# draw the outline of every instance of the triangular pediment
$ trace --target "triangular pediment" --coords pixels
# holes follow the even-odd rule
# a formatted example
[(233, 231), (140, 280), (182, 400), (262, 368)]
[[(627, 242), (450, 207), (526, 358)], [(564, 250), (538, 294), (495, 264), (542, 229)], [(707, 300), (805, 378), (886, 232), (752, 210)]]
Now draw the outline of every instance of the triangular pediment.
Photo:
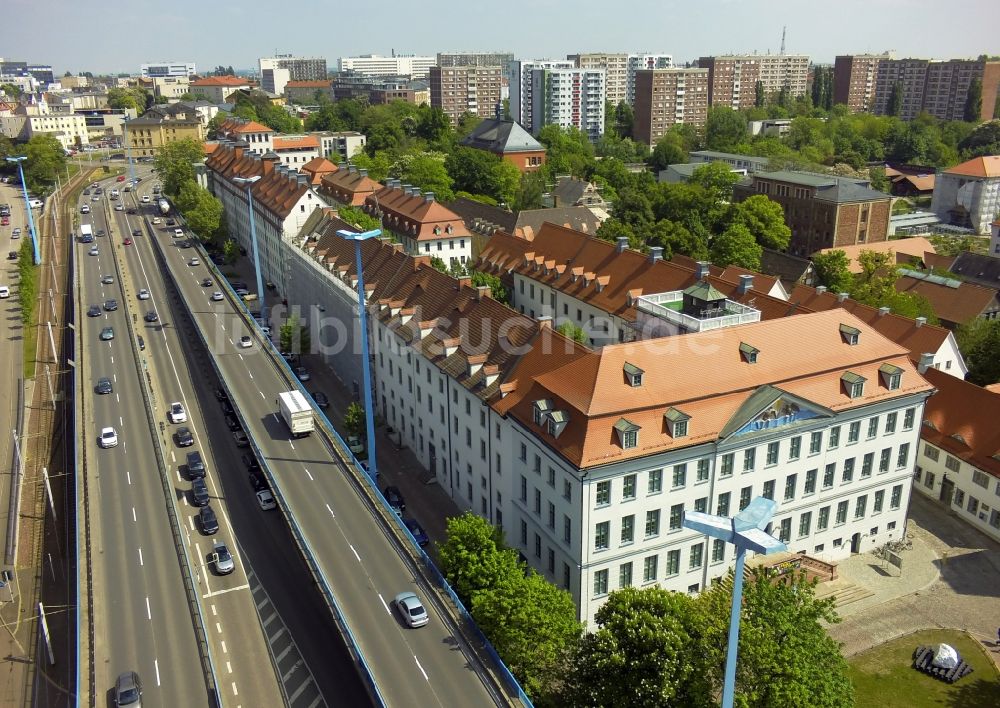
[(720, 439), (738, 436), (768, 432), (818, 418), (831, 417), (835, 415), (832, 410), (770, 385), (764, 385), (757, 389), (740, 407), (721, 430)]

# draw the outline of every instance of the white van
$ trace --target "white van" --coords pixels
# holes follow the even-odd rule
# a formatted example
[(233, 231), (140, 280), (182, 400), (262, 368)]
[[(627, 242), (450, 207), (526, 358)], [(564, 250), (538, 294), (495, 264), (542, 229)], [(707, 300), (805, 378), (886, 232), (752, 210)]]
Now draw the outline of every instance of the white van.
[(39, 209), (43, 207), (43, 201), (38, 198), (29, 198), (29, 204), (32, 209)]

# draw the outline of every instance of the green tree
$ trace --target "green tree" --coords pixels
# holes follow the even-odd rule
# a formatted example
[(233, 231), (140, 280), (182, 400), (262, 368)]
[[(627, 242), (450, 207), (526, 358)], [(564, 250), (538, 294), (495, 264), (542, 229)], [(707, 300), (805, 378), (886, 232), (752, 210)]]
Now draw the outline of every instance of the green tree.
[(688, 156), (681, 143), (679, 136), (673, 133), (668, 132), (658, 141), (652, 152), (649, 160), (651, 168), (657, 173), (672, 164), (679, 164), (688, 162)]
[(230, 265), (235, 263), (239, 256), (239, 250), (237, 242), (232, 239), (228, 239), (223, 242), (222, 252), (226, 263)]
[(564, 129), (554, 123), (542, 127), (538, 136), (539, 142), (546, 147), (547, 156), (545, 168), (548, 175), (568, 174), (582, 178), (594, 163), (594, 147), (586, 134), (576, 128)]
[(181, 196), (192, 193), (193, 200), (190, 207), (182, 212), (188, 225), (195, 234), (205, 241), (210, 240), (220, 227), (224, 211), (221, 201), (195, 182), (186, 182), (181, 189)]
[(700, 643), (701, 623), (694, 598), (654, 586), (642, 589), (628, 587), (613, 592), (597, 611), (595, 631), (583, 636), (572, 662), (571, 673), (566, 683), (567, 703), (578, 706), (715, 706), (708, 679), (709, 667), (704, 664), (704, 654), (697, 648)]
[(978, 122), (981, 120), (982, 96), (982, 82), (980, 78), (976, 77), (970, 81), (964, 106), (963, 116), (963, 120), (967, 122)]
[(351, 206), (340, 206), (337, 211), (338, 218), (351, 225), (360, 232), (365, 232), (381, 228), (381, 222), (377, 218), (370, 215), (364, 211), (359, 207)]
[(728, 164), (720, 161), (699, 166), (693, 172), (688, 182), (692, 186), (701, 187), (705, 190), (709, 199), (716, 203), (721, 202), (729, 202), (732, 198), (734, 185), (739, 181), (740, 175), (732, 171)]
[(517, 211), (541, 208), (546, 186), (544, 173), (540, 171), (523, 173), (519, 179), (518, 189), (511, 203), (511, 210)]
[(22, 94), (22, 90), (16, 85), (9, 83), (0, 84), (0, 92), (15, 99), (19, 99)]
[(447, 114), (440, 108), (434, 108), (423, 106), (418, 121), (416, 129), (416, 134), (420, 137), (432, 143), (438, 142), (451, 131), (451, 123)]
[(899, 116), (902, 110), (903, 92), (903, 88), (901, 82), (897, 81), (892, 85), (886, 111), (888, 116)]
[(297, 354), (306, 353), (310, 350), (311, 339), (307, 328), (301, 325), (301, 319), (296, 315), (291, 315), (279, 329), (279, 341), (282, 352), (289, 352)]
[(510, 306), (509, 294), (499, 277), (488, 273), (476, 270), (472, 270), (470, 274), (471, 278), (471, 282), (474, 287), (480, 287), (485, 286), (490, 288), (490, 292), (492, 299)]
[(633, 134), (634, 116), (634, 111), (630, 105), (623, 101), (616, 107), (614, 129), (616, 135), (621, 138), (631, 138)]
[(695, 260), (709, 260), (709, 254), (706, 242), (700, 239), (689, 231), (683, 224), (666, 219), (659, 219), (650, 231), (647, 241), (647, 246), (657, 246), (663, 248), (663, 258), (669, 260), (676, 254), (687, 256)]
[(1000, 154), (1000, 118), (979, 124), (974, 130), (960, 141), (957, 146), (964, 158), (969, 159), (976, 157)]
[(823, 253), (818, 253), (811, 256), (818, 282), (826, 287), (833, 293), (850, 292), (853, 286), (853, 277), (850, 271), (850, 262), (845, 252), (839, 249)]
[(346, 409), (344, 417), (344, 427), (347, 433), (359, 437), (364, 437), (366, 429), (366, 420), (364, 407), (357, 402), (352, 402)]
[(65, 175), (66, 158), (65, 151), (62, 145), (54, 135), (47, 133), (41, 133), (34, 136), (24, 145), (23, 153), (27, 158), (23, 163), (24, 177), (29, 190), (40, 193), (47, 193), (60, 175)]
[(868, 250), (862, 250), (857, 258), (862, 271), (855, 279), (850, 294), (856, 301), (875, 307), (889, 307), (894, 313), (909, 317), (925, 316), (930, 323), (937, 323), (937, 318), (929, 302), (922, 295), (895, 291), (895, 284), (899, 276), (898, 269), (894, 255), (890, 252), (880, 253)]
[(575, 341), (580, 344), (589, 345), (589, 339), (585, 331), (570, 320), (566, 319), (555, 330), (567, 338)]
[(1000, 382), (1000, 358), (997, 354), (1000, 350), (1000, 320), (988, 320), (977, 318), (971, 322), (959, 326), (956, 334), (958, 345), (969, 370), (966, 379), (980, 386), (985, 386)]
[(790, 242), (791, 232), (784, 219), (784, 211), (782, 205), (764, 195), (752, 195), (743, 201), (733, 205), (733, 213), (731, 217), (731, 223), (740, 224), (746, 227), (762, 247), (775, 250), (783, 250), (787, 248)]
[(720, 235), (714, 238), (711, 244), (711, 259), (714, 264), (723, 267), (730, 265), (736, 265), (754, 271), (760, 271), (762, 254), (763, 250), (747, 227), (740, 224), (733, 224)]
[(446, 263), (440, 257), (436, 256), (431, 256), (430, 264), (437, 270), (442, 273), (448, 273), (448, 267)]
[(107, 104), (109, 108), (120, 110), (132, 109), (142, 114), (146, 107), (146, 97), (145, 90), (113, 87), (108, 89), (107, 94)]
[[(794, 574), (776, 583), (770, 570), (753, 568), (744, 589), (736, 684), (736, 694), (741, 705), (747, 708), (769, 708), (773, 706), (808, 706), (818, 708), (837, 708), (854, 705), (853, 688), (847, 674), (847, 665), (837, 643), (828, 635), (825, 624), (840, 622), (831, 599), (816, 599), (814, 582), (806, 581), (804, 574)], [(720, 687), (725, 658), (732, 593), (732, 572), (727, 579), (706, 589), (695, 601), (703, 619), (702, 629), (706, 640), (700, 645), (710, 668), (709, 676), (716, 687)]]
[(515, 201), (520, 187), (521, 175), (515, 166), (488, 152), (468, 147), (460, 146), (449, 152), (444, 163), (445, 170), (454, 180), (455, 189), (473, 194), (485, 195), (509, 205)]
[(885, 173), (885, 168), (876, 166), (869, 168), (868, 173), (872, 189), (888, 194), (891, 189), (891, 185)]
[(362, 151), (350, 158), (350, 163), (359, 168), (368, 170), (368, 175), (371, 179), (381, 182), (388, 178), (394, 166), (391, 157), (387, 151), (380, 151), (371, 156)]
[(708, 109), (705, 133), (706, 147), (711, 150), (730, 152), (747, 138), (747, 129), (746, 120), (742, 114), (727, 107), (717, 106)]
[(452, 178), (445, 169), (444, 160), (435, 154), (426, 153), (416, 156), (411, 160), (403, 171), (401, 176), (404, 181), (424, 191), (432, 191), (437, 199), (441, 201), (449, 201), (453, 199), (454, 195), (452, 191)]
[(518, 571), (517, 557), (499, 553), (503, 545), (501, 532), (484, 519), (470, 512), (447, 519), (446, 541), (438, 547), (439, 568), (462, 602), (469, 608), (473, 597), (509, 574)]
[(165, 144), (154, 158), (154, 170), (160, 179), (164, 193), (174, 198), (179, 194), (181, 186), (186, 182), (195, 180), (195, 164), (200, 164), (204, 159), (204, 153), (201, 143), (193, 139), (183, 139)]
[(764, 108), (766, 101), (766, 96), (762, 80), (757, 80), (755, 83), (755, 101), (754, 105), (759, 108)]
[(219, 111), (213, 118), (209, 120), (207, 127), (207, 136), (209, 140), (213, 140), (219, 138), (219, 131), (222, 123), (230, 117), (230, 114), (224, 111)]
[(32, 326), (34, 322), (37, 303), (38, 285), (38, 268), (33, 261), (33, 247), (30, 238), (25, 237), (21, 243), (18, 255), (18, 278), (17, 299), (20, 310), (20, 317), (22, 324), (26, 327)]

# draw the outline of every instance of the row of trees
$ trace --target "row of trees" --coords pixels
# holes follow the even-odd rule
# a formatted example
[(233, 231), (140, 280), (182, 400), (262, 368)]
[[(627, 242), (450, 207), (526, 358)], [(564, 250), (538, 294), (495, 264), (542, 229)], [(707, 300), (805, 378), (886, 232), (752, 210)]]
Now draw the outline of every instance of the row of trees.
[(203, 161), (204, 155), (202, 144), (194, 139), (184, 139), (166, 144), (154, 158), (154, 169), (160, 179), (163, 193), (172, 199), (174, 205), (184, 217), (189, 227), (204, 241), (215, 240), (221, 244), (227, 241), (227, 234), (223, 218), (223, 207), (221, 202), (196, 181), (194, 165)]
[[(506, 546), (499, 531), (482, 518), (470, 513), (448, 520), (448, 539), (439, 549), (440, 569), (483, 631), (537, 706), (715, 706), (723, 682), (732, 576), (695, 597), (654, 587), (640, 589), (625, 587), (612, 593), (597, 613), (594, 631), (585, 634), (569, 593), (552, 585), (518, 559), (517, 551)], [(846, 674), (846, 663), (822, 624), (838, 622), (831, 599), (817, 600), (813, 584), (794, 574), (779, 582), (765, 571), (757, 568), (745, 586), (736, 691), (742, 705), (752, 708), (781, 705), (844, 706), (853, 703), (853, 690)]]

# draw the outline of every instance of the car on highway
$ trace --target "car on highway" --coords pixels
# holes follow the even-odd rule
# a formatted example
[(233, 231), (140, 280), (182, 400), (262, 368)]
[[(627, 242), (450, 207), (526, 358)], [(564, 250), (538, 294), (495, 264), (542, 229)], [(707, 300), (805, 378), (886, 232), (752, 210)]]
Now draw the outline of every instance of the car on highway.
[(396, 486), (391, 485), (385, 487), (383, 491), (383, 495), (387, 503), (397, 515), (401, 517), (406, 508), (404, 498), (400, 491)]
[(100, 340), (105, 341), (109, 341), (114, 339), (114, 331), (112, 327), (106, 327), (101, 330), (100, 335)]
[(265, 511), (275, 509), (277, 505), (273, 495), (271, 491), (265, 489), (256, 492), (256, 498), (261, 509)]
[(177, 444), (180, 447), (188, 447), (194, 444), (193, 436), (189, 428), (185, 426), (178, 429), (175, 435)]
[(307, 381), (311, 379), (311, 376), (309, 372), (304, 366), (299, 366), (294, 369), (294, 373), (297, 378), (301, 381)]
[(170, 404), (170, 409), (168, 413), (168, 417), (171, 423), (176, 424), (187, 422), (187, 414), (181, 402), (174, 402)]
[(86, 244), (93, 243), (95, 237), (91, 234), (87, 234), (80, 236), (80, 243)]
[(149, 203), (150, 201), (150, 196), (148, 195), (143, 195), (141, 198), (141, 202), (144, 203)]
[(12, 230), (11, 237), (11, 238), (15, 239), (20, 238), (22, 232), (21, 228), (17, 227), (16, 227)]
[(104, 310), (110, 312), (118, 310), (118, 304), (116, 299), (108, 299), (104, 304)]
[(115, 708), (141, 708), (142, 685), (138, 673), (131, 671), (120, 673), (116, 680), (113, 697)]
[(201, 507), (208, 505), (210, 502), (210, 495), (204, 478), (197, 477), (192, 480), (191, 493), (192, 502), (194, 506)]
[(101, 279), (101, 283), (104, 284), (109, 285), (114, 283), (114, 279), (113, 276), (109, 275), (103, 275)]
[(199, 451), (193, 451), (186, 454), (186, 462), (188, 477), (192, 479), (206, 476), (206, 470), (203, 458)]
[(233, 437), (235, 444), (239, 447), (249, 447), (249, 439), (246, 433), (242, 430), (238, 430), (233, 432)]
[(210, 505), (206, 505), (199, 510), (198, 518), (200, 527), (204, 535), (212, 535), (218, 532), (219, 526), (217, 517), (214, 511)]
[(155, 225), (162, 223), (162, 219), (159, 217), (154, 217), (151, 221), (152, 224)]
[(426, 610), (415, 593), (409, 591), (398, 594), (394, 600), (394, 604), (398, 609), (407, 625), (412, 628), (423, 626), (428, 623), (429, 618)]
[(224, 298), (223, 293), (219, 291), (214, 291), (211, 296), (211, 300), (214, 301), (222, 301)]
[(128, 207), (126, 211), (127, 214), (134, 215), (138, 212), (137, 211), (134, 207)]
[(110, 448), (118, 445), (118, 437), (115, 428), (110, 426), (102, 428), (99, 439), (99, 446), (102, 448)]
[(100, 317), (102, 314), (102, 310), (100, 306), (96, 305), (91, 305), (87, 311), (87, 317)]
[(261, 470), (258, 469), (252, 470), (248, 473), (248, 479), (255, 492), (269, 489), (269, 485)]
[(247, 335), (240, 336), (239, 345), (242, 348), (252, 348), (252, 339)]
[(9, 286), (4, 285), (0, 285), (0, 299), (4, 299), (9, 298), (10, 294)]
[(124, 207), (122, 203), (119, 203), (115, 204), (114, 209), (116, 211), (124, 211)]
[(188, 262), (189, 267), (190, 266), (199, 266), (200, 264), (200, 259), (196, 257), (195, 258), (191, 258)]
[(91, 191), (89, 187), (83, 190), (82, 193), (85, 196), (89, 196), (91, 193)]
[(99, 254), (99, 250), (97, 246), (92, 246), (89, 250), (89, 255), (92, 256), (98, 256)]
[(18, 256), (17, 252), (15, 251), (9, 251), (8, 256), (8, 260), (17, 260)]
[(146, 300), (150, 298), (150, 294), (148, 290), (144, 289), (139, 289), (137, 296), (139, 300)]
[[(126, 179), (125, 175), (118, 175), (116, 179), (117, 182), (122, 182), (126, 181)], [(112, 159), (116, 159), (117, 155), (116, 156), (112, 156)], [(120, 159), (124, 159), (123, 156), (122, 158), (118, 158)]]
[(174, 226), (176, 222), (174, 218), (168, 218), (166, 222), (166, 226), (171, 227), (169, 226)]
[(106, 234), (105, 230), (101, 229), (97, 229), (94, 234), (97, 237), (102, 237), (106, 236)]
[(0, 225), (5, 226), (9, 225), (10, 221), (10, 220), (9, 216), (3, 216), (5, 217), (0, 217)]
[(137, 343), (140, 350), (140, 351), (144, 351), (145, 349), (145, 344), (144, 340), (142, 336), (137, 336)]
[(100, 201), (100, 197), (96, 195), (95, 195), (91, 197), (91, 201), (92, 203), (96, 203)]
[(213, 546), (212, 561), (215, 566), (216, 572), (220, 574), (225, 575), (232, 573), (235, 569), (235, 565), (233, 557), (226, 545), (220, 542)]
[(144, 316), (144, 321), (148, 323), (153, 323), (158, 321), (158, 316), (156, 312), (151, 310), (147, 312)]
[(192, 242), (189, 240), (182, 240), (177, 243), (178, 248), (183, 249), (188, 249), (192, 247)]
[(312, 394), (313, 399), (320, 408), (325, 409), (329, 407), (329, 400), (326, 394), (321, 391), (313, 391)]
[(204, 278), (201, 282), (201, 286), (204, 287), (211, 287), (214, 283), (212, 279), (210, 278)]
[(87, 204), (83, 204), (80, 208), (80, 213), (83, 214), (89, 214), (90, 212), (90, 206)]
[(142, 236), (142, 230), (138, 228), (132, 230), (132, 236), (137, 238)]
[(174, 232), (174, 237), (183, 237), (184, 233), (183, 229), (179, 228), (175, 228)]
[(403, 519), (403, 523), (414, 538), (420, 547), (424, 547), (429, 543), (429, 539), (425, 531), (415, 519)]
[(130, 237), (126, 237), (123, 242), (123, 245), (128, 246), (132, 245), (133, 243), (132, 238)]
[(98, 394), (105, 395), (113, 392), (113, 388), (112, 381), (106, 377), (101, 377), (98, 381), (95, 389)]

